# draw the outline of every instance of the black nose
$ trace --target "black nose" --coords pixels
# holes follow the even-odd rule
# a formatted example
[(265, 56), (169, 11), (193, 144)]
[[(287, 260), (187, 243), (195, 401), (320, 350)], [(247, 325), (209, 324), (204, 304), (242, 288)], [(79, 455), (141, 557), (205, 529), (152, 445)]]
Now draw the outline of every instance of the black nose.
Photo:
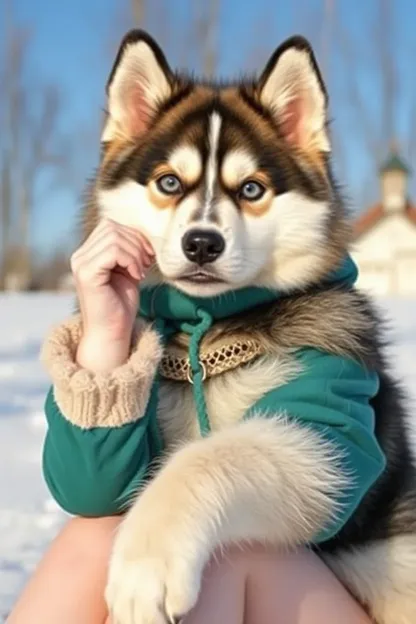
[(185, 256), (191, 261), (196, 263), (201, 266), (207, 263), (213, 262), (221, 255), (225, 248), (225, 242), (223, 237), (218, 232), (211, 230), (192, 229), (185, 234), (182, 240), (182, 246)]

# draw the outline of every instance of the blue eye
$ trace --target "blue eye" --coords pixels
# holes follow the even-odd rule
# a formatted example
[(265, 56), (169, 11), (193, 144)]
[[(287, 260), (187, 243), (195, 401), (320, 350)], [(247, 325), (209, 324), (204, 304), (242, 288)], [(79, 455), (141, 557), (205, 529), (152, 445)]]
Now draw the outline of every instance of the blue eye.
[(179, 194), (183, 192), (182, 184), (178, 177), (172, 174), (168, 174), (160, 177), (156, 182), (158, 189), (165, 194), (170, 195), (175, 195)]
[(246, 181), (241, 187), (239, 191), (239, 198), (249, 201), (255, 201), (260, 199), (264, 194), (266, 190), (264, 186), (259, 183), (255, 181)]

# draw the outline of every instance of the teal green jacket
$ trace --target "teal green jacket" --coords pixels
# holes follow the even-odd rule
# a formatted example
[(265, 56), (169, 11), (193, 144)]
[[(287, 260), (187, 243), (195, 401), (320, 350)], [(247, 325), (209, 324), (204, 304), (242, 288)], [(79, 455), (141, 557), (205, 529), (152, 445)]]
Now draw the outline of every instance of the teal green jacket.
[[(364, 496), (382, 473), (385, 467), (385, 458), (374, 435), (374, 414), (370, 401), (378, 393), (379, 381), (376, 372), (368, 370), (356, 361), (306, 347), (295, 354), (300, 361), (302, 371), (297, 378), (266, 393), (248, 411), (245, 418), (260, 413), (268, 418), (284, 411), (289, 419), (295, 419), (299, 426), (308, 426), (336, 445), (349, 475), (353, 476), (349, 490), (340, 493), (340, 511), (332, 523), (316, 536), (315, 543), (323, 542), (337, 534), (354, 512)], [(45, 410), (48, 426), (43, 455), (43, 471), (46, 482), (52, 495), (61, 507), (71, 514), (85, 516), (101, 516), (121, 513), (127, 508), (137, 487), (147, 478), (153, 461), (158, 459), (162, 450), (155, 423), (155, 402), (157, 398), (157, 382), (144, 417), (119, 427), (98, 427), (83, 429), (71, 423), (60, 411), (54, 397), (54, 386), (50, 388), (46, 399)], [(209, 421), (203, 413), (204, 407), (199, 396), (198, 413), (203, 434), (208, 433)], [(206, 331), (208, 314), (203, 314), (201, 323)], [(198, 390), (198, 370), (194, 370), (194, 380)], [(163, 314), (169, 307), (168, 302), (162, 300)], [(187, 311), (181, 308), (181, 315), (186, 317)], [(202, 337), (201, 330), (195, 343)], [(186, 328), (191, 324), (188, 317)]]
[[(378, 376), (353, 361), (308, 349), (298, 354), (306, 370), (296, 379), (268, 393), (257, 402), (247, 415), (259, 410), (270, 416), (284, 410), (288, 416), (317, 430), (336, 443), (344, 453), (344, 460), (354, 475), (354, 485), (349, 492), (342, 493), (342, 507), (337, 519), (315, 542), (324, 541), (337, 533), (352, 514), (363, 497), (385, 468), (385, 459), (374, 436), (374, 414), (369, 402), (378, 391)], [(46, 399), (46, 414), (48, 425), (43, 457), (44, 476), (53, 496), (60, 506), (70, 513), (85, 516), (100, 516), (120, 513), (125, 509), (138, 485), (146, 478), (150, 463), (155, 458), (152, 453), (153, 442), (147, 417), (118, 428), (97, 428), (85, 430), (71, 424), (60, 412), (55, 402), (52, 387)]]

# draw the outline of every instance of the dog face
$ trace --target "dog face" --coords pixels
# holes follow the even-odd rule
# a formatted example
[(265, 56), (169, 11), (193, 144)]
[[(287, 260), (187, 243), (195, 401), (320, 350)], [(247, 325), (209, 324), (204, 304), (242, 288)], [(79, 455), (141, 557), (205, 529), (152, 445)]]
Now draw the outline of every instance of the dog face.
[(150, 280), (167, 282), (192, 295), (210, 296), (249, 285), (264, 286), (288, 290), (305, 286), (318, 280), (342, 258), (345, 226), (328, 166), (330, 146), (326, 125), (327, 96), (311, 47), (302, 37), (291, 38), (277, 49), (258, 79), (226, 84), (200, 82), (172, 72), (159, 46), (143, 31), (132, 31), (123, 39), (107, 85), (108, 113), (102, 136), (103, 156), (95, 186), (95, 198), (92, 221), (104, 216), (141, 230), (152, 240), (158, 262)]

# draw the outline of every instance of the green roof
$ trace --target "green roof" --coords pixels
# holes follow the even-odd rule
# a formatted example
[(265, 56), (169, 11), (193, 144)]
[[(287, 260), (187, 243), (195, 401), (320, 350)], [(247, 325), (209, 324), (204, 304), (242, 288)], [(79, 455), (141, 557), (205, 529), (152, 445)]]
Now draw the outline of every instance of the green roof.
[(393, 171), (401, 171), (407, 174), (410, 174), (410, 169), (406, 162), (401, 158), (397, 152), (391, 152), (380, 168), (380, 172)]

